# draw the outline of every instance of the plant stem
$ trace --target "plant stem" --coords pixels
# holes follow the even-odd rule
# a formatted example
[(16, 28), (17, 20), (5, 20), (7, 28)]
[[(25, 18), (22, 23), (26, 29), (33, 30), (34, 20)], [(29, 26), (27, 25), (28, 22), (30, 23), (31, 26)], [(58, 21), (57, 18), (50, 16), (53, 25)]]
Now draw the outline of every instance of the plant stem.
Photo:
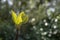
[(15, 40), (18, 40), (18, 34), (19, 36), (18, 32), (18, 28), (16, 31), (16, 36)]

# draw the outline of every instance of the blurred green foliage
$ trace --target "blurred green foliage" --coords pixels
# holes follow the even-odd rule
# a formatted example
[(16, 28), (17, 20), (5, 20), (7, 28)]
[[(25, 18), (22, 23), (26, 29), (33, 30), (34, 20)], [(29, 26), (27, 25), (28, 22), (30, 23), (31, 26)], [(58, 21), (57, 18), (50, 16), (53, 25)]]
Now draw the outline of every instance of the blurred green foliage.
[[(59, 3), (60, 5), (60, 0), (4, 0), (6, 1), (0, 0), (0, 40), (15, 40), (16, 32), (15, 26), (13, 22), (12, 21), (11, 14), (11, 10), (13, 10), (17, 13), (22, 12), (20, 11), (24, 11), (29, 17), (29, 21), (25, 24), (22, 24), (21, 27), (20, 32), (19, 30), (20, 34), (18, 39), (21, 40), (60, 40), (60, 19), (57, 18), (57, 15), (59, 18), (60, 12), (60, 7)], [(51, 13), (47, 13), (48, 8), (50, 11)], [(51, 9), (49, 9), (50, 7)], [(52, 9), (52, 12), (51, 11)]]

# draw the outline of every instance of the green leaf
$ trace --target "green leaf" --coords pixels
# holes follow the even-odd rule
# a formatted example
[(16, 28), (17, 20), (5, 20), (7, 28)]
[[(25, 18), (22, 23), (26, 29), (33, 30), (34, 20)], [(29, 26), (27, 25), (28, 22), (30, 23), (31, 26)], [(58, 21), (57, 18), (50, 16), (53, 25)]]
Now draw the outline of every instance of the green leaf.
[(2, 40), (2, 38), (0, 38), (0, 40)]

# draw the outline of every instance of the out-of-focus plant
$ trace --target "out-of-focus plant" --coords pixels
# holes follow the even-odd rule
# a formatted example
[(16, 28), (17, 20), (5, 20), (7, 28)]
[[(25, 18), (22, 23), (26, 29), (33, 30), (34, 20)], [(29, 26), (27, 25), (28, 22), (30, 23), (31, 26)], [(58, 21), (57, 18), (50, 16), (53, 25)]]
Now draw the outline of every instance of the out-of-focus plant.
[(2, 38), (0, 38), (0, 40), (2, 40)]
[(28, 17), (23, 11), (17, 15), (12, 9), (11, 13), (12, 11), (12, 19), (16, 26), (17, 32), (16, 39), (14, 40), (18, 40), (18, 32), (20, 29), (21, 24), (26, 23), (27, 23), (28, 19)]

